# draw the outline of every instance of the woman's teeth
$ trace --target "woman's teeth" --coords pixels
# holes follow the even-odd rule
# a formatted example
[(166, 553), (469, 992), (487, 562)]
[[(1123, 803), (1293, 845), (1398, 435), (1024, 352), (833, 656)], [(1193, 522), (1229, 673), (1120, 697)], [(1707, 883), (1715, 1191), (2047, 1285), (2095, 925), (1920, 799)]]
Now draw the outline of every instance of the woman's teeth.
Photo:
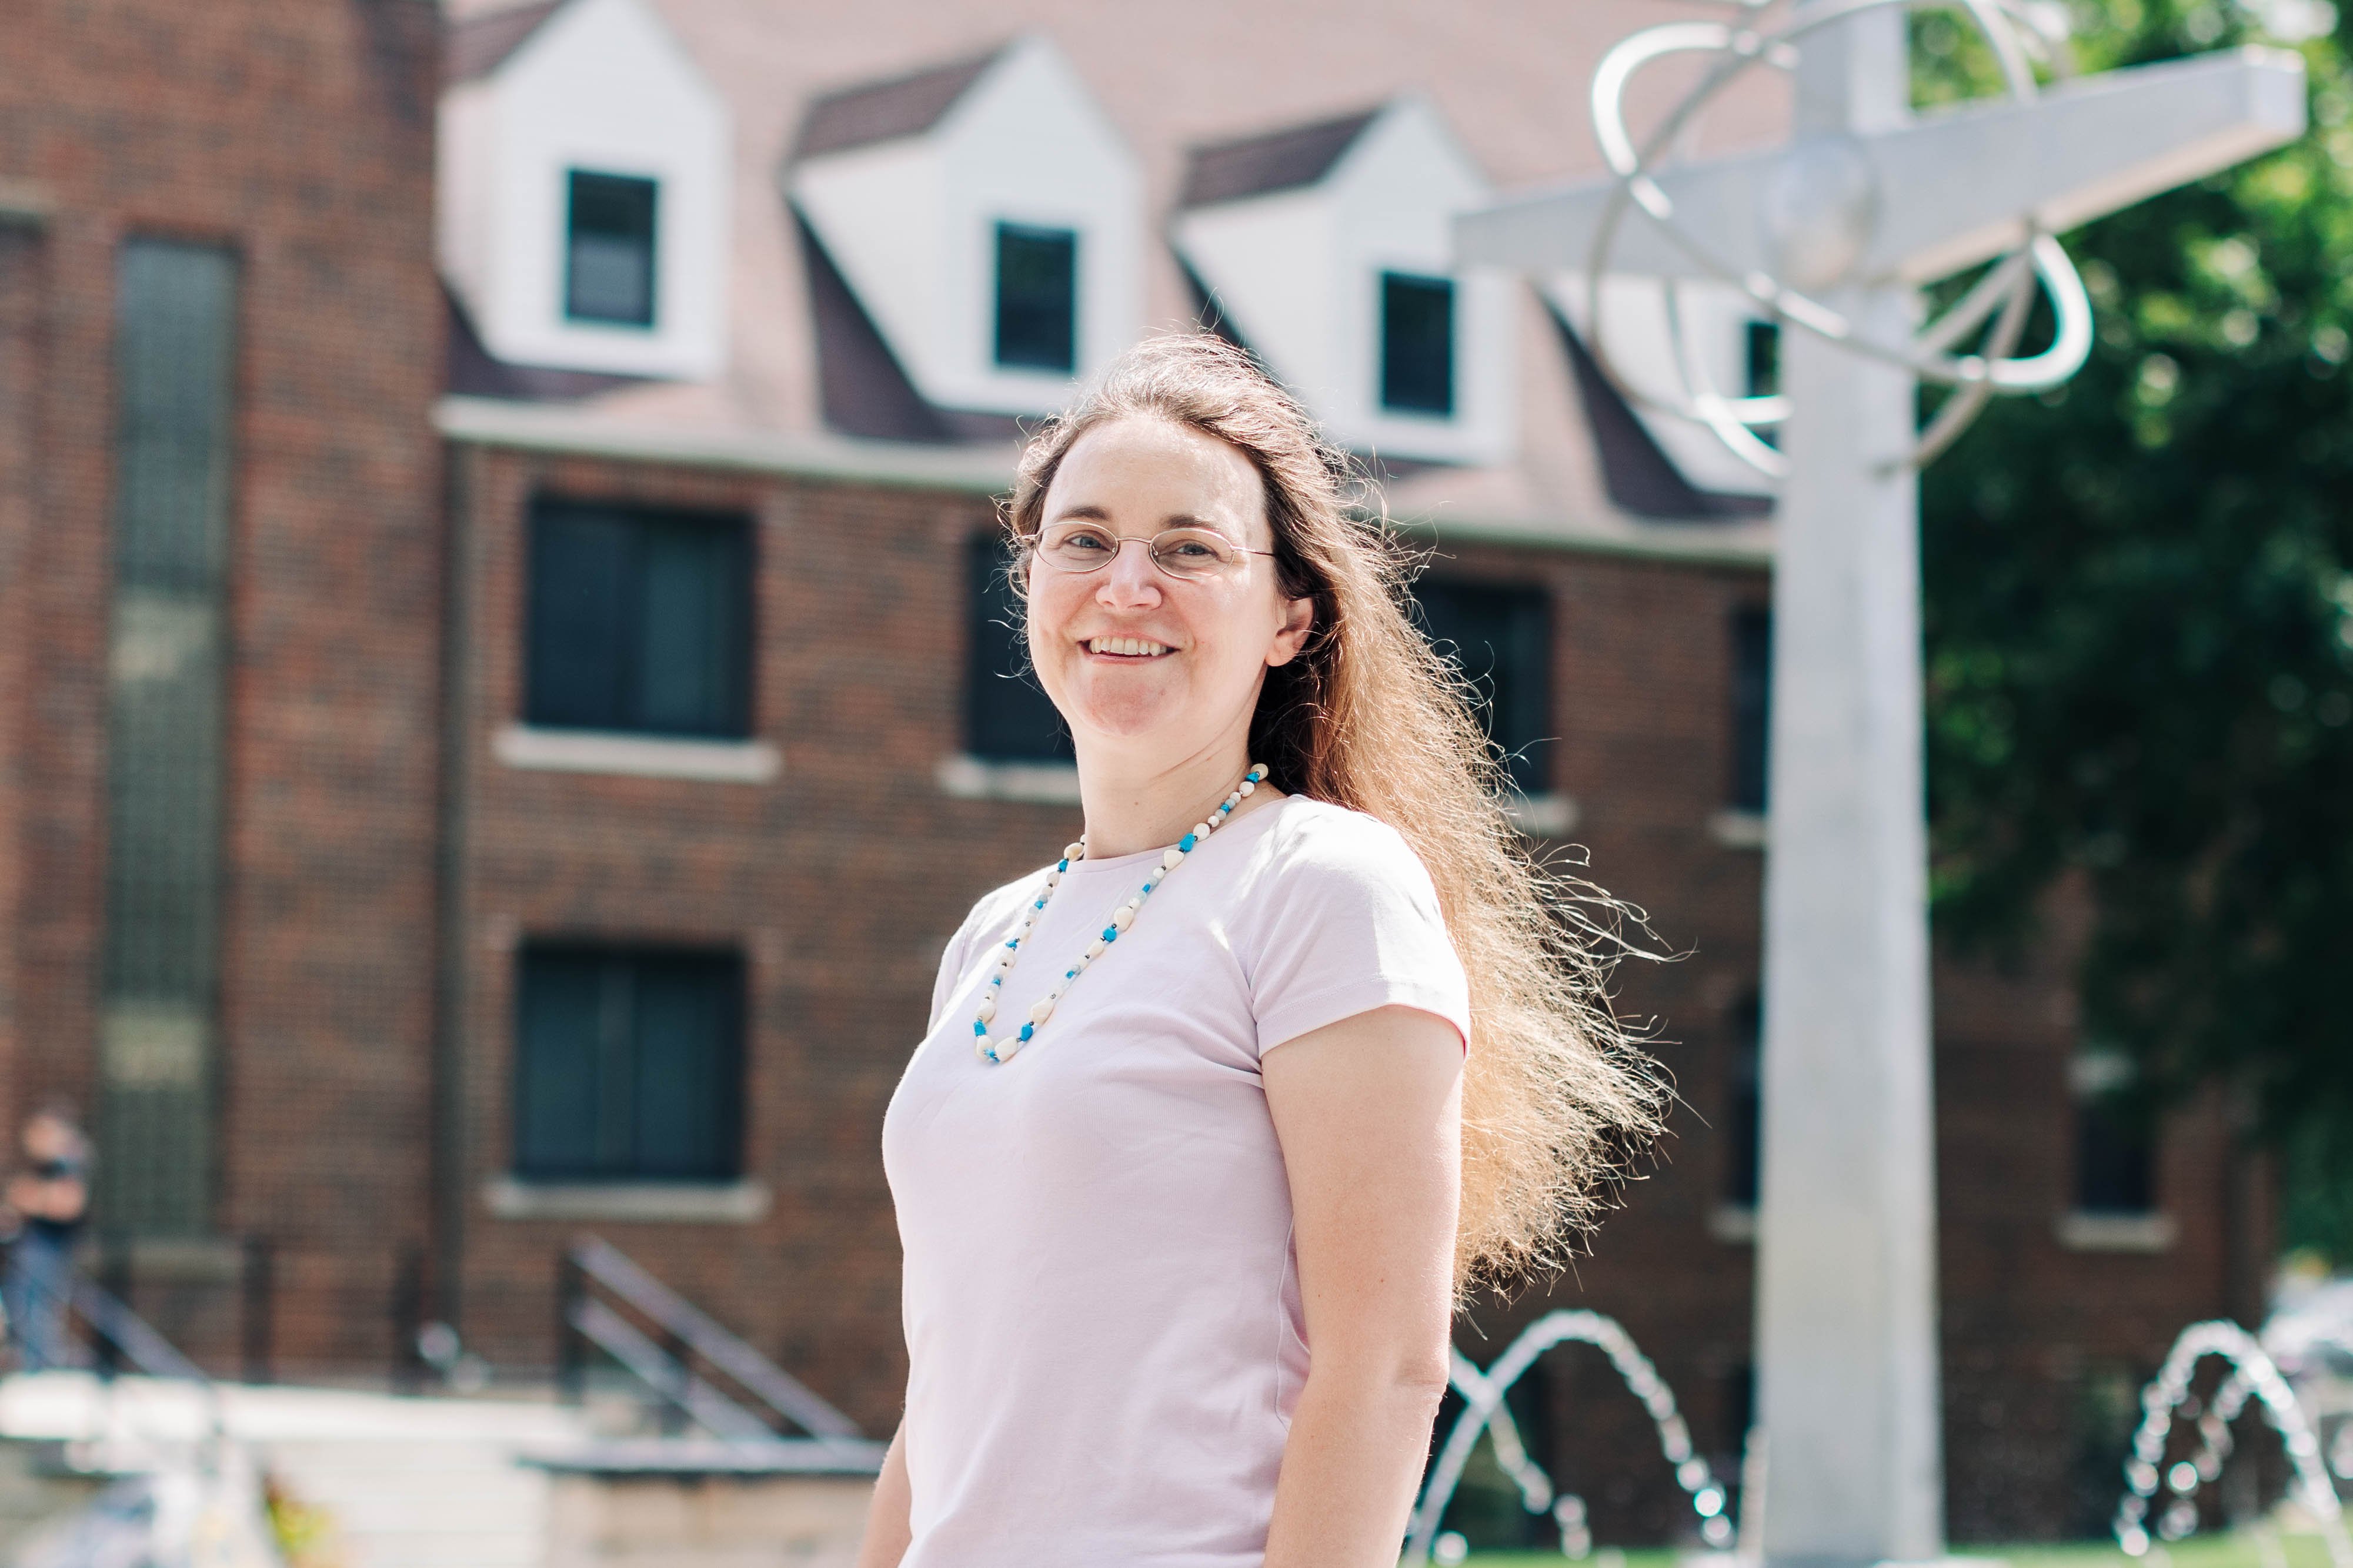
[(1166, 646), (1143, 639), (1128, 637), (1098, 637), (1088, 640), (1086, 645), (1090, 651), (1098, 654), (1151, 657), (1165, 654), (1170, 651)]

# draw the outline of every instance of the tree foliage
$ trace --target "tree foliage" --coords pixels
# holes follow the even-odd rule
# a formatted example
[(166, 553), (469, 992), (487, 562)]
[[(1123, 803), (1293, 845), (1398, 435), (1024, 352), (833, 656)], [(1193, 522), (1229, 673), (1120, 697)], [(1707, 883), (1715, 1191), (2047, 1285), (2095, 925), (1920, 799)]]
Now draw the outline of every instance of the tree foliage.
[[(1939, 935), (1977, 946), (2028, 943), (2052, 888), (2071, 880), (2087, 894), (2093, 920), (2080, 977), (2085, 1041), (2129, 1051), (2154, 1092), (2175, 1096), (2221, 1079), (2253, 1110), (2255, 1130), (2288, 1154), (2291, 1237), (2353, 1259), (2353, 11), (2331, 35), (2301, 42), (2313, 80), (2313, 129), (2296, 146), (2105, 220), (2069, 238), (2099, 313), (2093, 360), (2063, 392), (1997, 405), (1923, 480), (1934, 888)], [(2207, 0), (2103, 0), (2073, 13), (2077, 63), (2089, 71), (2264, 39), (2263, 26), (2327, 15), (2308, 0), (2271, 0), (2259, 13)], [(1941, 79), (1932, 31), (1928, 95), (1983, 65), (1947, 45)]]

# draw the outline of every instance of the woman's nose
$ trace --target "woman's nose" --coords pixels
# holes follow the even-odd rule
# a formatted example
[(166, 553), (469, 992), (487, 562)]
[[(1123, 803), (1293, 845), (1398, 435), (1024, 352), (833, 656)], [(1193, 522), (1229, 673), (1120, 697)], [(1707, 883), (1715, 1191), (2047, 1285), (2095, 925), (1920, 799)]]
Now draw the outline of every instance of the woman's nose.
[(1121, 540), (1114, 559), (1101, 570), (1098, 595), (1106, 604), (1130, 605), (1156, 603), (1161, 595), (1160, 572), (1151, 557), (1150, 541), (1128, 538)]

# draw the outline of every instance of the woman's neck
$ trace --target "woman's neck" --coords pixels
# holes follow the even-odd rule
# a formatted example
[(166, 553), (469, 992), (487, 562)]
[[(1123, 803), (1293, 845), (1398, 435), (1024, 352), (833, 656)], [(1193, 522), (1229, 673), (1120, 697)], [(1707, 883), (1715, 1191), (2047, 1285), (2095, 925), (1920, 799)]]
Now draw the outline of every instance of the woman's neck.
[[(1105, 859), (1174, 844), (1206, 817), (1235, 789), (1250, 763), (1243, 742), (1218, 745), (1173, 762), (1147, 764), (1119, 758), (1080, 758), (1080, 777), (1089, 858)], [(1264, 784), (1236, 808), (1236, 816), (1274, 797), (1273, 788)]]

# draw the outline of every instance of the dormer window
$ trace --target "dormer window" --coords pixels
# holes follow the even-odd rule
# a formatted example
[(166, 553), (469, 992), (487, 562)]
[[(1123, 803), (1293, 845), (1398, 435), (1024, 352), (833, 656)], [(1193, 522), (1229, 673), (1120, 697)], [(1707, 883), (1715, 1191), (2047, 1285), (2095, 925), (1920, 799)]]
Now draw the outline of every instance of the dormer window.
[(726, 365), (733, 141), (730, 106), (666, 23), (656, 0), (548, 0), (492, 10), (453, 26), (438, 119), (437, 247), (444, 281), (483, 354), (499, 365), (598, 375), (708, 380)]
[(1097, 372), (1143, 328), (1144, 184), (1136, 161), (1069, 63), (1046, 37), (1031, 35), (980, 58), (827, 95), (812, 103), (782, 178), (809, 258), (821, 395), (828, 422), (844, 432), (912, 439), (1008, 438), (1015, 418), (1055, 412), (1070, 400), (1077, 379)]
[(1380, 403), (1388, 411), (1449, 417), (1454, 410), (1454, 285), (1451, 279), (1388, 271), (1382, 274)]
[(1333, 439), (1356, 450), (1417, 462), (1486, 465), (1507, 462), (1515, 439), (1513, 281), (1492, 269), (1453, 267), (1451, 220), (1489, 200), (1487, 181), (1429, 102), (1409, 94), (1356, 114), (1193, 149), (1182, 187), (1171, 238), (1205, 311), (1303, 400)]
[(999, 366), (1071, 374), (1076, 365), (1077, 266), (1078, 237), (1073, 231), (1001, 223), (997, 226), (995, 361)]
[(565, 314), (569, 320), (650, 328), (655, 323), (656, 230), (659, 185), (653, 179), (573, 170), (568, 174)]

